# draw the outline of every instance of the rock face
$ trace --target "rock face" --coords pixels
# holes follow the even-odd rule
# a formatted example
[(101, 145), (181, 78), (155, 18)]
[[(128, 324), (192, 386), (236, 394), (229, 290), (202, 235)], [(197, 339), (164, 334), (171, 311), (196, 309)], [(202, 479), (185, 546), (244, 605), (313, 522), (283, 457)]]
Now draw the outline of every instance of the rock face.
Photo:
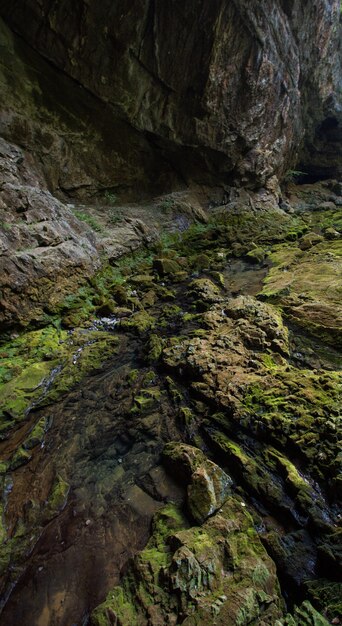
[[(39, 168), (28, 153), (0, 138), (0, 290), (0, 323), (5, 327), (35, 325), (44, 326), (49, 315), (58, 315), (70, 298), (75, 296), (86, 282), (100, 268), (104, 250), (109, 261), (139, 246), (150, 230), (137, 219), (130, 219), (115, 228), (104, 229), (84, 211), (76, 210), (74, 205), (65, 205), (48, 191)], [(83, 219), (90, 220), (93, 228)], [(95, 233), (94, 226), (100, 230)]]
[[(246, 0), (183, 3), (137, 0), (129, 6), (121, 0), (95, 7), (82, 2), (70, 8), (64, 1), (54, 6), (32, 0), (24, 4), (4, 1), (1, 6), (0, 37), (2, 60), (0, 71), (0, 135), (3, 139), (1, 154), (3, 170), (0, 186), (2, 322), (9, 326), (43, 322), (45, 314), (55, 313), (57, 305), (82, 286), (84, 279), (94, 274), (104, 256), (110, 261), (136, 247), (149, 231), (140, 223), (128, 223), (114, 233), (108, 222), (118, 219), (111, 205), (118, 195), (128, 200), (155, 190), (163, 191), (200, 183), (219, 184), (219, 201), (213, 192), (213, 204), (244, 204), (258, 208), (276, 208), (281, 199), (278, 181), (293, 164), (302, 145), (302, 167), (314, 177), (339, 175), (340, 115), (336, 93), (339, 74), (339, 9), (337, 0), (287, 3), (264, 0), (252, 9)], [(74, 213), (59, 201), (67, 199), (102, 205), (108, 219), (101, 236), (93, 219), (92, 231), (79, 221), (90, 216)], [(173, 259), (159, 260), (159, 271), (166, 276), (176, 271)], [(211, 204), (207, 198), (195, 203), (200, 213)], [(264, 252), (253, 249), (250, 253), (259, 261)]]
[[(197, 2), (136, 0), (128, 5), (124, 0), (94, 5), (81, 1), (71, 7), (65, 0), (53, 6), (46, 1), (29, 0), (26, 4), (4, 0), (0, 11), (6, 22), (43, 56), (98, 98), (108, 113), (107, 127), (117, 131), (106, 133), (105, 143), (116, 154), (112, 184), (118, 186), (133, 179), (124, 172), (135, 165), (147, 172), (171, 174), (179, 180), (205, 180), (236, 181), (252, 187), (261, 187), (274, 173), (280, 177), (295, 163), (300, 144), (304, 141), (303, 163), (309, 169), (313, 159), (316, 174), (335, 176), (339, 173), (338, 154), (341, 137), (341, 110), (338, 102), (340, 17), (338, 0), (295, 0), (291, 2), (263, 0), (252, 6), (247, 0)], [(89, 185), (92, 179), (105, 179), (104, 174), (91, 171), (91, 160), (83, 155), (81, 160), (87, 162)], [(160, 165), (151, 156), (151, 145)], [(141, 178), (141, 171), (136, 171), (135, 178)], [(141, 149), (147, 158), (141, 159)], [(96, 144), (91, 153), (98, 152)]]
[(37, 321), (60, 299), (70, 290), (76, 290), (86, 275), (92, 274), (100, 263), (96, 244), (85, 224), (80, 223), (68, 208), (51, 195), (41, 184), (41, 180), (29, 160), (24, 158), (23, 151), (0, 139), (1, 182), (0, 197), (1, 229), (0, 235), (1, 297), (1, 308), (0, 321), (4, 324), (24, 324), (33, 319)]

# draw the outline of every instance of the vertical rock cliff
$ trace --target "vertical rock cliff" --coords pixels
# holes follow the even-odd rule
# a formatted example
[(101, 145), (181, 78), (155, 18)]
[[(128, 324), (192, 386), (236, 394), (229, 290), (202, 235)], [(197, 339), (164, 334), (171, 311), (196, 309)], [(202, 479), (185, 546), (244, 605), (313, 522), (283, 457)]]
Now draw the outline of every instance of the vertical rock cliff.
[[(246, 0), (214, 0), (210, 3), (175, 0), (143, 0), (90, 3), (80, 0), (76, 3), (29, 0), (24, 4), (17, 0), (3, 0), (1, 12), (7, 24), (48, 61), (102, 101), (110, 113), (106, 134), (112, 149), (118, 148), (110, 183), (114, 185), (132, 184), (139, 179), (139, 173), (128, 175), (121, 170), (136, 166), (155, 176), (162, 173), (175, 171), (180, 180), (204, 182), (213, 180), (259, 187), (275, 173), (281, 179), (300, 157), (302, 164), (316, 176), (336, 176), (341, 167), (337, 160), (341, 139), (340, 68), (340, 12), (338, 0), (281, 0), (252, 3)], [(145, 144), (147, 154), (151, 148), (159, 155), (159, 163), (142, 163), (141, 154)], [(117, 120), (127, 125), (126, 137), (117, 129)], [(92, 171), (90, 177), (99, 182), (102, 176)], [(63, 95), (56, 93), (56, 101)]]

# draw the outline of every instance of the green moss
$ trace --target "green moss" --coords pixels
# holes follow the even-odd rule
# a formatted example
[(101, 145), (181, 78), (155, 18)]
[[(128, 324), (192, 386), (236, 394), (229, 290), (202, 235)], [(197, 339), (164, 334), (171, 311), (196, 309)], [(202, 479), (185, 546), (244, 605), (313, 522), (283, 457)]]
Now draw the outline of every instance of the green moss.
[(131, 384), (136, 382), (139, 376), (139, 371), (138, 369), (134, 369), (130, 371), (128, 375), (128, 380)]
[(175, 260), (168, 258), (155, 258), (153, 262), (153, 267), (156, 271), (161, 277), (168, 276), (172, 276), (176, 274), (181, 270), (181, 266)]
[(84, 222), (88, 224), (91, 228), (97, 232), (102, 232), (103, 228), (101, 224), (97, 221), (95, 217), (83, 211), (78, 210), (74, 210), (74, 214), (79, 220)]
[(145, 311), (143, 310), (135, 313), (130, 316), (130, 318), (121, 320), (121, 328), (125, 330), (132, 330), (139, 334), (144, 334), (148, 331), (153, 329), (156, 323), (154, 318)]
[[(0, 432), (4, 437), (15, 424), (25, 419), (27, 411), (31, 405), (37, 402), (45, 403), (54, 399), (77, 383), (87, 372), (100, 366), (106, 358), (110, 357), (116, 349), (118, 338), (112, 334), (101, 331), (76, 331), (71, 335), (52, 326), (40, 330), (28, 332), (2, 346), (1, 352), (3, 369), (6, 373), (0, 385), (0, 390), (2, 397), (2, 412), (0, 422)], [(61, 371), (55, 371), (54, 380), (50, 378), (57, 365)], [(36, 438), (43, 433), (36, 432), (32, 434)], [(50, 387), (46, 386), (49, 380)]]
[(281, 486), (274, 482), (270, 473), (260, 461), (260, 459), (256, 459), (247, 454), (239, 445), (232, 441), (225, 435), (218, 431), (210, 431), (210, 438), (216, 445), (224, 455), (227, 464), (233, 474), (237, 475), (246, 487), (253, 493), (260, 495), (267, 501), (273, 505), (279, 506), (284, 498), (284, 494)]
[(22, 447), (19, 447), (13, 455), (10, 461), (9, 469), (14, 470), (30, 461), (31, 457), (31, 454), (26, 450)]
[(154, 604), (155, 600), (151, 592), (157, 594), (160, 600), (166, 595), (164, 590), (160, 587), (160, 573), (166, 566), (170, 564), (171, 556), (170, 550), (167, 544), (167, 540), (170, 535), (184, 527), (187, 523), (179, 509), (170, 503), (161, 509), (153, 518), (152, 535), (145, 549), (135, 559), (137, 569), (144, 573), (142, 580), (134, 580), (130, 575), (125, 578), (121, 587), (116, 587), (109, 593), (105, 602), (95, 609), (91, 617), (91, 623), (95, 626), (111, 626), (113, 613), (123, 626), (140, 626), (142, 612), (147, 611), (148, 607)]
[[(305, 457), (309, 468), (319, 478), (336, 475), (335, 460), (339, 450), (336, 435), (338, 431), (340, 397), (342, 386), (342, 374), (338, 372), (326, 372), (324, 377), (317, 373), (302, 369), (299, 377), (296, 368), (279, 367), (268, 377), (263, 377), (262, 382), (249, 385), (245, 390), (242, 406), (245, 407), (244, 418), (245, 424), (253, 425), (254, 431), (268, 436), (268, 441), (273, 441), (278, 445), (286, 446), (290, 445), (298, 450), (301, 456)], [(291, 473), (292, 480), (295, 475)]]
[(194, 257), (190, 257), (190, 262), (193, 268), (197, 269), (198, 270), (207, 269), (210, 267), (211, 263), (210, 257), (206, 254), (205, 253), (201, 253), (193, 256)]
[(27, 450), (31, 449), (42, 442), (44, 438), (46, 430), (47, 420), (44, 416), (35, 424), (28, 436), (23, 443), (23, 447)]
[(277, 623), (276, 626), (280, 625), (281, 626), (329, 626), (329, 622), (320, 614), (316, 611), (312, 605), (308, 601), (304, 601), (300, 606), (295, 608), (293, 615), (287, 615), (282, 622)]
[(147, 352), (146, 359), (148, 363), (152, 364), (158, 362), (162, 353), (164, 345), (164, 341), (161, 337), (157, 335), (152, 333), (149, 338), (147, 346)]
[(131, 410), (131, 414), (138, 414), (143, 413), (150, 410), (155, 406), (156, 402), (156, 398), (152, 395), (146, 394), (144, 395), (138, 395), (134, 397), (134, 404)]
[(342, 616), (342, 583), (330, 581), (326, 579), (319, 579), (317, 580), (309, 581), (305, 583), (306, 588), (309, 594), (310, 599), (314, 606), (320, 611), (326, 613), (330, 621), (334, 618)]
[(277, 363), (275, 363), (273, 356), (270, 354), (265, 353), (261, 355), (261, 357), (262, 361), (266, 368), (270, 370), (276, 370), (278, 366)]
[(93, 611), (91, 615), (91, 622), (92, 626), (111, 626), (113, 617), (113, 613), (119, 619), (122, 626), (139, 626), (137, 619), (137, 613), (134, 606), (121, 587), (117, 587), (108, 593), (106, 600)]
[(69, 491), (69, 485), (61, 476), (57, 476), (53, 485), (48, 501), (47, 506), (50, 513), (56, 513), (63, 509), (66, 503)]
[[(2, 402), (2, 418), (0, 418), (0, 431), (5, 434), (10, 426), (19, 421), (24, 419), (29, 406), (41, 396), (43, 392), (43, 382), (48, 376), (50, 372), (57, 363), (57, 361), (47, 362), (31, 363), (16, 376), (14, 376), (10, 381), (1, 386)], [(7, 413), (11, 416), (10, 422), (3, 416)]]
[(259, 263), (263, 261), (266, 257), (266, 253), (264, 249), (256, 246), (247, 252), (246, 257), (251, 261), (255, 263)]
[(253, 582), (257, 587), (261, 587), (266, 586), (268, 581), (270, 577), (270, 571), (262, 561), (258, 562), (252, 574), (252, 578)]
[(307, 250), (301, 250), (294, 244), (275, 246), (270, 257), (273, 264), (266, 279), (260, 296), (282, 306), (285, 313), (292, 321), (331, 344), (338, 346), (342, 345), (342, 308), (341, 304), (342, 286), (342, 267), (341, 263), (342, 249), (342, 240), (324, 241)]

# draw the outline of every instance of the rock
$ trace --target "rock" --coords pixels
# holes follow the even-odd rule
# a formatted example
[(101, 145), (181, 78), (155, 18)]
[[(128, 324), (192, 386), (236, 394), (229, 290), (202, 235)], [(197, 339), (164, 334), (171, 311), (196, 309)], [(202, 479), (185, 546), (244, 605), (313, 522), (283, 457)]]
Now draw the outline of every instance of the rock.
[(230, 493), (232, 481), (230, 477), (217, 465), (205, 457), (204, 453), (192, 446), (175, 442), (171, 442), (164, 447), (163, 455), (163, 459), (166, 466), (176, 476), (188, 485), (187, 492), (187, 500), (189, 511), (197, 523), (201, 523), (220, 508)]
[[(308, 594), (310, 601), (314, 604), (315, 608), (325, 615), (329, 619), (331, 624), (335, 623), (339, 624), (341, 620), (342, 610), (342, 583), (335, 580), (331, 580), (319, 578), (317, 579), (305, 581), (305, 589)], [(336, 579), (335, 569), (333, 565), (329, 568), (329, 574), (331, 571)]]
[(210, 259), (208, 255), (203, 253), (197, 255), (191, 259), (191, 263), (194, 268), (199, 270), (206, 269), (210, 267)]
[(247, 252), (247, 258), (253, 262), (258, 263), (262, 262), (265, 259), (266, 255), (265, 251), (261, 248), (260, 247), (256, 247)]
[(121, 306), (126, 305), (128, 301), (128, 296), (126, 288), (122, 285), (115, 285), (112, 290), (112, 294), (117, 303)]
[(314, 576), (317, 559), (317, 554), (315, 546), (309, 535), (306, 531), (296, 531), (279, 538), (274, 531), (263, 538), (265, 544), (271, 557), (274, 559), (277, 564), (278, 570), (286, 579), (291, 581), (291, 584), (299, 589), (303, 582), (310, 579)]
[(191, 515), (197, 523), (201, 523), (220, 508), (230, 493), (230, 489), (232, 482), (231, 478), (215, 464), (207, 460), (205, 467), (201, 466), (192, 474), (190, 485), (188, 487), (188, 504)]
[(314, 609), (310, 602), (306, 601), (299, 606), (295, 608), (293, 615), (287, 615), (284, 619), (284, 621), (276, 622), (275, 626), (328, 626), (329, 622), (319, 613)]
[(326, 239), (331, 240), (339, 238), (341, 235), (342, 234), (335, 229), (331, 227), (329, 227), (324, 230), (324, 235)]
[(214, 282), (207, 278), (200, 278), (191, 281), (189, 285), (189, 289), (190, 293), (195, 294), (198, 299), (198, 302), (203, 301), (210, 304), (214, 302), (220, 301), (222, 298), (220, 289)]
[(324, 239), (322, 236), (315, 233), (310, 232), (305, 235), (300, 239), (298, 244), (300, 249), (303, 250), (307, 250), (313, 246), (314, 246), (323, 241)]
[[(165, 616), (171, 613), (176, 618), (173, 623), (182, 623), (192, 626), (205, 623), (211, 626), (233, 626), (238, 623), (244, 626), (258, 619), (273, 624), (282, 614), (274, 563), (267, 555), (253, 527), (252, 519), (235, 498), (230, 497), (219, 512), (201, 526), (190, 527), (175, 508), (169, 505), (155, 516), (152, 536), (146, 548), (136, 557), (122, 583), (108, 594), (107, 600), (94, 611), (90, 620), (94, 626), (110, 624), (109, 610), (122, 626), (130, 626), (134, 624), (147, 624), (150, 617), (149, 606), (154, 605), (153, 624), (165, 623)], [(135, 587), (139, 585), (139, 601), (135, 594)]]
[(173, 276), (172, 275), (176, 274), (181, 271), (181, 267), (175, 260), (167, 258), (156, 258), (153, 262), (153, 267), (161, 277), (169, 275)]
[[(240, 182), (258, 187), (260, 193), (279, 195), (278, 180), (293, 164), (293, 151), (304, 136), (304, 149), (301, 166), (304, 171), (338, 178), (340, 170), (338, 163), (340, 113), (338, 99), (339, 43), (339, 9), (337, 1), (322, 8), (318, 0), (305, 6), (298, 0), (285, 10), (282, 3), (263, 0), (254, 6), (243, 0), (228, 5), (222, 0), (210, 5), (203, 2), (177, 3), (177, 10), (165, 3), (158, 4), (152, 16), (148, 15), (148, 5), (145, 0), (140, 0), (128, 11), (124, 0), (119, 0), (114, 7), (107, 0), (99, 9), (82, 2), (83, 20), (80, 26), (77, 8), (71, 10), (66, 33), (63, 5), (55, 7), (52, 12), (35, 0), (29, 0), (28, 10), (31, 20), (19, 5), (14, 11), (10, 0), (4, 0), (1, 13), (13, 29), (56, 67), (96, 96), (105, 111), (94, 126), (102, 131), (108, 151), (107, 159), (99, 160), (97, 140), (88, 158), (79, 151), (80, 163), (73, 155), (71, 139), (67, 138), (76, 172), (70, 166), (63, 176), (63, 188), (74, 189), (77, 183), (92, 185), (96, 179), (96, 166), (110, 187), (127, 184), (134, 177), (193, 179), (200, 182), (232, 176)], [(54, 140), (43, 126), (42, 140), (46, 152)], [(100, 30), (103, 34), (94, 57), (93, 42)], [(155, 157), (150, 153), (155, 141), (159, 145)], [(113, 136), (101, 128), (104, 116), (104, 129), (114, 128)], [(117, 41), (115, 58), (112, 54), (112, 40)], [(108, 175), (110, 155), (114, 174)], [(308, 109), (307, 101), (316, 103)], [(127, 119), (127, 126), (117, 123)], [(170, 162), (175, 163), (170, 176)]]
[(326, 242), (320, 238), (315, 244), (302, 251), (295, 245), (284, 245), (269, 256), (272, 266), (264, 283), (264, 287), (261, 293), (263, 298), (282, 305), (286, 311), (286, 315), (294, 322), (313, 334), (318, 336), (336, 346), (342, 345), (342, 311), (341, 300), (338, 295), (341, 288), (342, 267), (341, 254), (342, 246), (341, 239), (334, 239)]
[(151, 334), (149, 338), (147, 349), (147, 356), (146, 356), (148, 363), (156, 363), (160, 359), (164, 345), (164, 342), (162, 338), (155, 334)]
[(114, 302), (109, 300), (100, 305), (97, 310), (97, 314), (99, 317), (106, 316), (104, 317), (110, 316), (114, 314), (116, 310), (116, 307)]

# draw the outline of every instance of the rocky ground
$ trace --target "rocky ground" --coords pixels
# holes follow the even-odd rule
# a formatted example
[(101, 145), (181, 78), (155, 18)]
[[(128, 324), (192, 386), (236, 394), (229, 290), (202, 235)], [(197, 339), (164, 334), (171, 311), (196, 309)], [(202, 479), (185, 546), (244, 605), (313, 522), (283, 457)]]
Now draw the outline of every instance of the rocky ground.
[[(341, 620), (341, 542), (339, 505), (341, 492), (341, 255), (342, 210), (341, 185), (333, 181), (313, 185), (288, 185), (281, 208), (254, 198), (254, 205), (227, 199), (225, 204), (214, 201), (206, 216), (193, 199), (173, 195), (159, 201), (174, 227), (156, 239), (157, 223), (137, 227), (146, 243), (134, 253), (98, 265), (103, 237), (76, 217), (71, 223), (70, 245), (84, 249), (80, 267), (81, 283), (68, 281), (62, 304), (51, 305), (44, 318), (38, 310), (43, 294), (31, 299), (28, 314), (17, 295), (1, 346), (1, 478), (2, 482), (1, 569), (3, 611), (0, 623), (123, 625), (216, 624), (299, 626), (338, 624)], [(25, 226), (14, 227), (12, 257), (23, 258), (22, 241), (33, 223), (28, 266), (37, 261), (39, 218), (26, 219), (32, 209), (29, 202), (24, 207)], [(103, 228), (108, 228), (108, 210), (101, 219), (101, 205), (82, 209)], [(56, 216), (67, 210), (69, 221), (72, 209), (55, 202)], [(3, 186), (4, 193), (15, 193), (16, 180)], [(13, 176), (19, 176), (17, 156), (13, 155)], [(129, 224), (138, 225), (133, 204)], [(195, 208), (202, 221), (190, 224)], [(119, 217), (113, 228), (129, 228)], [(44, 251), (50, 254), (50, 239)]]

